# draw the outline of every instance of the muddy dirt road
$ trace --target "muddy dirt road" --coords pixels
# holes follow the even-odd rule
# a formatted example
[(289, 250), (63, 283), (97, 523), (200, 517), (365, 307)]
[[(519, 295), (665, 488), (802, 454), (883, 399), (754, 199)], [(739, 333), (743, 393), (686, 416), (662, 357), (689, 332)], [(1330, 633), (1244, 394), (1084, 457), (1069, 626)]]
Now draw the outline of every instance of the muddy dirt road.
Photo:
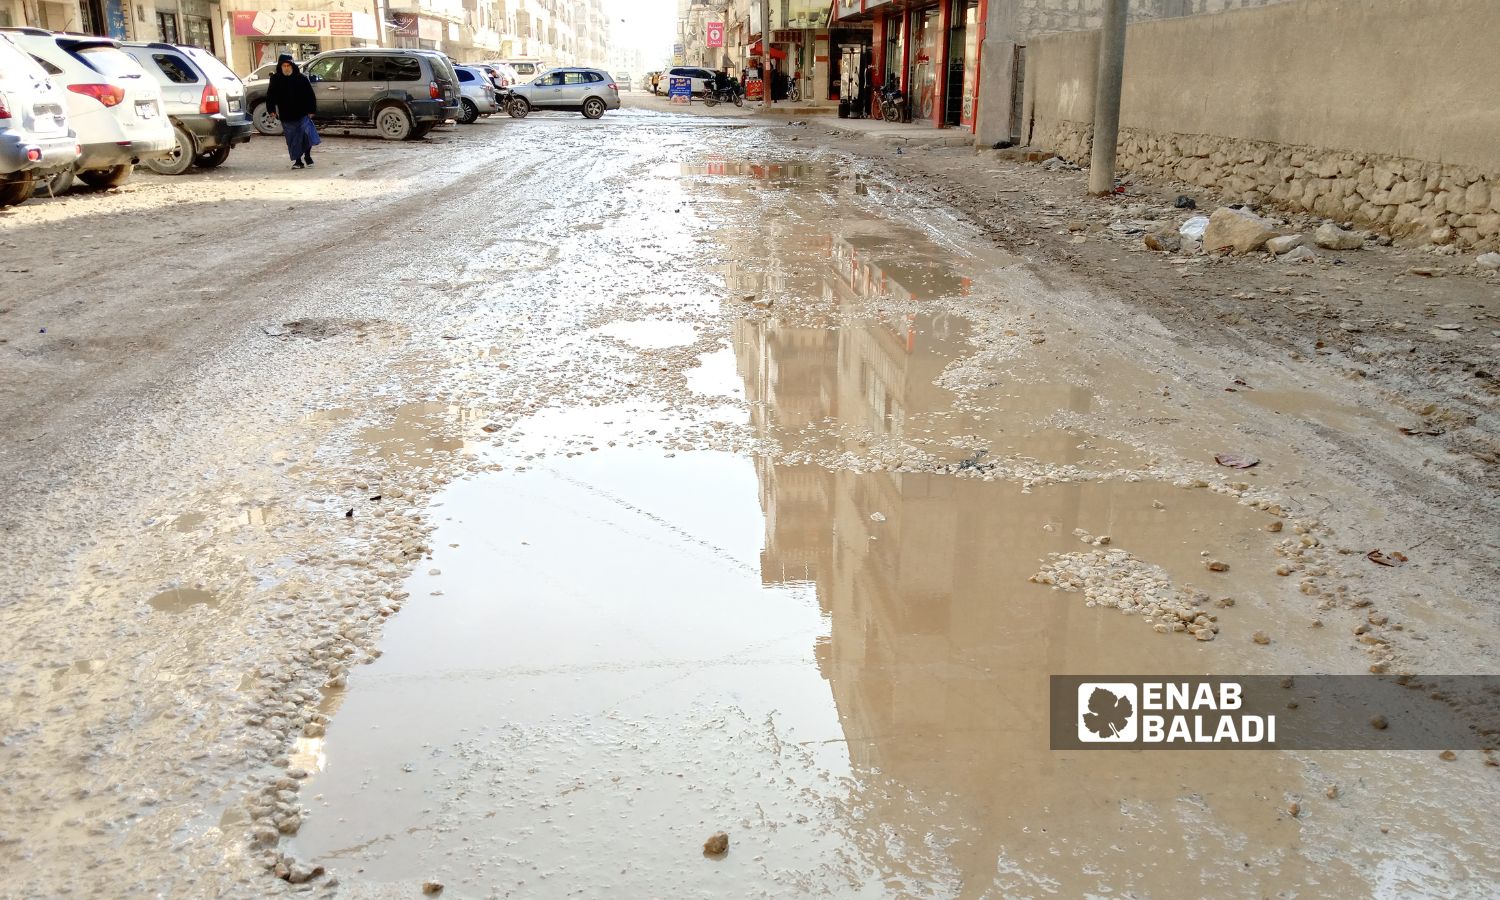
[[(439, 882), (445, 896), (1494, 896), (1500, 889), (1494, 756), (1485, 750), (1061, 752), (1048, 750), (1048, 674), (1494, 673), (1496, 502), (1397, 431), (1394, 409), (1327, 369), (1217, 339), (1224, 321), (1161, 320), (1082, 276), (997, 249), (971, 223), (847, 148), (810, 146), (755, 118), (625, 110), (592, 124), (570, 115), (487, 121), (410, 146), (331, 138), (315, 171), (285, 171), (278, 144), (256, 140), (221, 170), (176, 180), (143, 176), (124, 191), (29, 203), (0, 217), (0, 255), (10, 288), (0, 306), (1, 584), (0, 860), (7, 896), (412, 896)], [(1370, 548), (1406, 552), (1406, 566), (1373, 566)], [(1224, 452), (1259, 457), (1250, 470), (1215, 465)], [(705, 856), (703, 840), (722, 830), (729, 852)], [(1421, 727), (1393, 713), (1392, 734)]]

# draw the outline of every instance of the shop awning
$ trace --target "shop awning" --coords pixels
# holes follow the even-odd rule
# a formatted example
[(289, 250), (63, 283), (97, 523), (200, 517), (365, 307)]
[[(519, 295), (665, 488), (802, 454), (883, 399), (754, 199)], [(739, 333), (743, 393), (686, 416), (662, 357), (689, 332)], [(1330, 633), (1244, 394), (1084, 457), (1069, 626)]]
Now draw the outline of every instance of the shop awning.
[[(759, 57), (763, 55), (763, 47), (761, 41), (756, 41), (751, 47), (749, 53), (750, 57)], [(773, 45), (771, 49), (771, 57), (774, 59), (785, 60), (787, 56), (786, 52), (777, 48)]]

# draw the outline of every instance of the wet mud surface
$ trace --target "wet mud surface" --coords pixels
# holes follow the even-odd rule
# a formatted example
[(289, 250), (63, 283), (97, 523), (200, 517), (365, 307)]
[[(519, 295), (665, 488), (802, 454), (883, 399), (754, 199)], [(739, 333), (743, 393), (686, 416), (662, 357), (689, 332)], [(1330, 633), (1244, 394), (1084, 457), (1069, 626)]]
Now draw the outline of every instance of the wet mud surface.
[[(594, 129), (562, 116), (486, 122), (430, 148), (447, 206), (429, 207), (415, 184), (339, 214), (368, 220), (358, 239), (339, 242), (340, 220), (313, 229), (333, 292), (302, 289), (308, 273), (269, 274), (201, 358), (92, 437), (5, 465), (50, 502), (3, 510), (21, 555), (4, 647), (10, 699), (0, 863), (29, 892), (259, 896), (305, 890), (349, 896), (414, 896), (431, 880), (453, 896), (1388, 896), (1493, 896), (1500, 854), (1488, 839), (1497, 772), (1484, 753), (1065, 752), (1047, 749), (1047, 675), (1058, 672), (1144, 674), (1483, 671), (1495, 612), (1457, 573), (1408, 541), (1409, 566), (1381, 570), (1345, 534), (1355, 521), (1400, 535), (1406, 521), (1339, 461), (1343, 441), (1389, 442), (1390, 411), (1353, 398), (1319, 372), (1207, 354), (1099, 299), (1097, 315), (1077, 315), (1088, 288), (994, 249), (857, 158), (791, 145), (761, 126), (630, 110)], [(419, 160), (350, 142), (349, 158), (405, 176)], [(28, 413), (33, 434), (83, 433), (87, 398), (63, 420)], [(525, 229), (495, 222), (497, 195), (530, 211)], [(68, 227), (52, 209), (8, 230)], [(1259, 457), (1250, 470), (1215, 465), (1224, 452)], [(542, 160), (524, 150), (539, 140), (573, 152)], [(481, 164), (505, 161), (510, 175), (492, 186)], [(726, 854), (702, 850), (716, 831), (729, 835)], [(118, 201), (133, 210), (160, 179)]]

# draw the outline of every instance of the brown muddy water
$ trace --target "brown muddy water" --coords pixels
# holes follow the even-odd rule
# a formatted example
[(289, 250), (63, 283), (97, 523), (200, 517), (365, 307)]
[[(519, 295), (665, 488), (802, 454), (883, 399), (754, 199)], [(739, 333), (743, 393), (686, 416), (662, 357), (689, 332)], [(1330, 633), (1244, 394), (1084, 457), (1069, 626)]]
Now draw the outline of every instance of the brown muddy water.
[[(1018, 290), (1005, 274), (1016, 261), (972, 255), (855, 203), (830, 168), (724, 161), (681, 167), (687, 195), (729, 224), (716, 245), (723, 303), (688, 297), (665, 312), (592, 324), (553, 351), (604, 353), (631, 372), (683, 370), (685, 391), (547, 408), (520, 420), (494, 448), (477, 449), (455, 434), (478, 421), (463, 407), (435, 402), (400, 408), (394, 425), (366, 430), (360, 452), (404, 467), (471, 452), (501, 468), (450, 484), (433, 503), (433, 551), (404, 586), (412, 600), (387, 623), (380, 657), (325, 700), (327, 735), (299, 740), (293, 763), (312, 772), (300, 794), (308, 815), (286, 852), (337, 871), (349, 896), (409, 896), (426, 880), (446, 884), (445, 896), (618, 897), (1400, 896), (1442, 883), (1485, 890), (1487, 850), (1469, 835), (1477, 808), (1456, 809), (1452, 781), (1414, 797), (1403, 791), (1432, 765), (1409, 756), (1220, 751), (1066, 753), (1047, 749), (1050, 673), (1194, 674), (1263, 671), (1313, 651), (1305, 620), (1282, 638), (1272, 663), (1247, 638), (1267, 622), (1285, 622), (1271, 514), (1180, 473), (1173, 451), (1211, 452), (1219, 422), (1191, 422), (1168, 448), (1124, 439), (1125, 424), (1189, 418), (1147, 363), (1077, 353), (1035, 314), (965, 315), (965, 304)], [(1226, 598), (1218, 641), (1155, 633), (1145, 620), (1032, 581), (1051, 557), (1107, 548), (1126, 552), (1179, 586)], [(764, 244), (745, 240), (768, 191), (820, 208), (775, 224)], [(736, 452), (711, 439), (648, 440), (679, 428), (695, 435), (748, 431), (755, 452)], [(1359, 413), (1266, 395), (1260, 406), (1358, 418)], [(705, 856), (702, 842), (719, 830), (730, 836), (727, 855)]]

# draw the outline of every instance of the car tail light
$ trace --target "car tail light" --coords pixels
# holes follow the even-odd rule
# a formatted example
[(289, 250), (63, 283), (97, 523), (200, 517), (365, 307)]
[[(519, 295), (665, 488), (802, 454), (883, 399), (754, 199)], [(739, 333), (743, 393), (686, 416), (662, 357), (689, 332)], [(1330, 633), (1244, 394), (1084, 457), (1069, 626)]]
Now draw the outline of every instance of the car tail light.
[(7, 119), (11, 118), (11, 114), (8, 108), (5, 95), (0, 92), (0, 119)]
[(124, 90), (112, 84), (70, 84), (67, 86), (70, 91), (94, 98), (106, 107), (112, 107), (123, 102), (125, 97)]
[(439, 84), (435, 81), (429, 83), (429, 87), (430, 97), (433, 99), (442, 99), (442, 93)]
[(27, 152), (27, 160), (31, 162), (38, 162), (41, 158), (41, 150), (38, 148), (29, 148)]
[(612, 82), (608, 84), (609, 89), (613, 91), (618, 91), (618, 87), (616, 83)]
[(218, 114), (221, 110), (220, 99), (215, 87), (211, 84), (205, 86), (200, 101), (200, 114)]

